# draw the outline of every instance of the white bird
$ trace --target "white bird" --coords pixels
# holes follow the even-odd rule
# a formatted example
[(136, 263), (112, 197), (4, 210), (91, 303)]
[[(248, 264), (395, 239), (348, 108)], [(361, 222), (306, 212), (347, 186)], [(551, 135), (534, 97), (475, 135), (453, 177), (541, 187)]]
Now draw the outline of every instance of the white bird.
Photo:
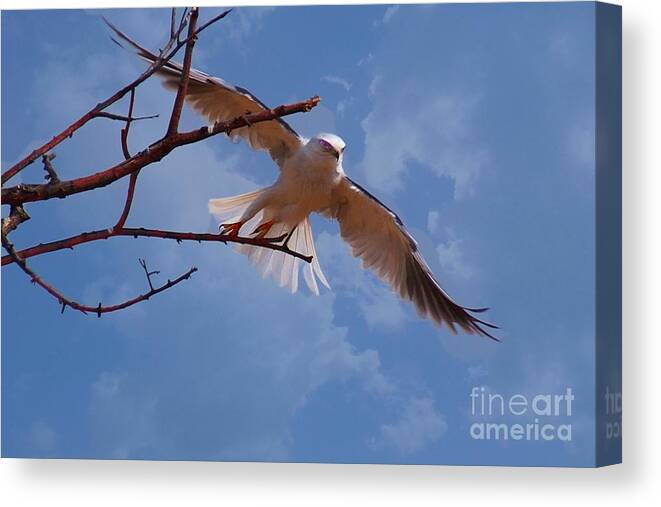
[[(281, 118), (236, 129), (229, 134), (233, 139), (242, 138), (255, 150), (266, 150), (281, 170), (277, 181), (269, 187), (242, 195), (209, 200), (209, 211), (219, 219), (224, 233), (238, 235), (240, 230), (247, 228), (258, 237), (286, 235), (290, 248), (314, 259), (304, 266), (304, 278), (310, 290), (318, 296), (319, 290), (316, 279), (330, 289), (328, 282), (321, 269), (315, 249), (309, 216), (313, 212), (338, 221), (342, 239), (348, 243), (354, 256), (362, 259), (364, 268), (370, 268), (402, 298), (413, 302), (419, 315), (430, 318), (437, 325), (445, 325), (455, 334), (457, 325), (466, 332), (496, 339), (483, 328), (498, 328), (476, 317), (471, 313), (482, 312), (487, 308), (466, 308), (453, 301), (437, 282), (418, 249), (417, 243), (406, 229), (398, 216), (374, 196), (347, 176), (342, 165), (345, 142), (334, 134), (322, 133), (310, 139), (302, 138)], [(186, 102), (198, 113), (206, 118), (211, 125), (267, 109), (263, 103), (247, 90), (191, 68)], [(246, 255), (264, 276), (270, 275), (282, 286), (297, 292), (301, 260), (283, 252), (249, 245), (238, 245), (237, 250)], [(177, 62), (167, 62), (157, 73), (163, 80), (165, 87), (177, 90), (183, 68)], [(108, 22), (111, 29), (142, 58), (151, 63), (158, 57), (136, 43)]]

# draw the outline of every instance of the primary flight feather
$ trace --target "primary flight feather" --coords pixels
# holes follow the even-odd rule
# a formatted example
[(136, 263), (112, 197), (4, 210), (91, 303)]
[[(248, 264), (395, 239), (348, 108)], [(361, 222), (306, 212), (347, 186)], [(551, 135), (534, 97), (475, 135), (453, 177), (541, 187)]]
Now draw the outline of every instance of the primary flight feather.
[[(209, 211), (221, 221), (224, 233), (237, 235), (241, 229), (247, 229), (258, 237), (285, 235), (290, 248), (314, 259), (303, 267), (304, 280), (313, 293), (319, 294), (317, 280), (327, 287), (328, 283), (319, 264), (308, 216), (313, 212), (338, 221), (342, 239), (348, 243), (354, 256), (361, 258), (364, 267), (372, 270), (404, 299), (412, 301), (421, 316), (430, 318), (436, 324), (445, 325), (455, 334), (457, 326), (466, 332), (495, 339), (484, 327), (497, 328), (471, 314), (486, 310), (466, 308), (455, 303), (440, 286), (418, 249), (417, 244), (397, 215), (370, 193), (347, 176), (342, 165), (345, 142), (336, 135), (323, 133), (309, 139), (301, 137), (282, 118), (235, 129), (230, 137), (244, 139), (253, 149), (266, 150), (280, 169), (279, 177), (272, 186), (242, 195), (209, 200)], [(231, 84), (191, 68), (186, 102), (211, 124), (262, 111), (268, 107), (247, 90)], [(281, 252), (249, 245), (238, 245), (237, 250), (246, 255), (264, 276), (272, 276), (282, 286), (296, 292), (302, 260)], [(176, 90), (180, 82), (182, 66), (175, 62), (167, 62), (157, 73), (168, 89)], [(108, 22), (117, 37), (151, 64), (158, 56), (139, 45)]]

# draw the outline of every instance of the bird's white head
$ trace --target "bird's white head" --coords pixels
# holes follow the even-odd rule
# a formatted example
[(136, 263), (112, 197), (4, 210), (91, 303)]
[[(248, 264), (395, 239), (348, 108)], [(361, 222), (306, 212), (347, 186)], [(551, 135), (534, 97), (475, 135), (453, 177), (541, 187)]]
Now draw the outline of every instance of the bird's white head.
[(344, 151), (346, 144), (340, 137), (329, 133), (322, 133), (317, 135), (308, 142), (308, 147), (317, 153), (326, 156), (332, 157), (337, 160), (340, 159)]

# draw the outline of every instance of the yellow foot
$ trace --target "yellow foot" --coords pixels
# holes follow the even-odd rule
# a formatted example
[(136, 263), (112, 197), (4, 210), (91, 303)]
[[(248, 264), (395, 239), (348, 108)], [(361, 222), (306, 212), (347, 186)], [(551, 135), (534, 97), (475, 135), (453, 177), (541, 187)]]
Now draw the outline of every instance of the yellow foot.
[(251, 234), (256, 235), (255, 238), (260, 239), (264, 238), (271, 228), (275, 223), (273, 219), (268, 221), (264, 222), (257, 227)]
[(239, 231), (243, 224), (240, 220), (239, 222), (223, 224), (220, 225), (220, 232), (224, 235), (234, 236), (238, 236)]

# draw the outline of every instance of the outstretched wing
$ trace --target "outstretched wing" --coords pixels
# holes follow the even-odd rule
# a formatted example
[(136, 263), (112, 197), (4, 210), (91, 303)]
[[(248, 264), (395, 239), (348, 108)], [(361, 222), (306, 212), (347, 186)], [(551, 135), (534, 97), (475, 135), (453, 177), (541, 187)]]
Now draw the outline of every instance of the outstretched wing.
[(418, 249), (416, 242), (406, 229), (398, 216), (367, 191), (346, 176), (336, 189), (332, 198), (333, 206), (325, 213), (338, 220), (342, 238), (350, 245), (353, 255), (362, 259), (364, 268), (370, 268), (384, 281), (388, 283), (402, 298), (413, 302), (419, 314), (432, 320), (438, 325), (444, 324), (455, 334), (457, 325), (466, 332), (498, 340), (482, 327), (497, 328), (475, 317), (471, 313), (486, 311), (486, 309), (471, 309), (460, 306), (449, 297), (436, 280)]
[[(196, 112), (207, 118), (209, 124), (230, 120), (251, 113), (256, 113), (268, 108), (256, 97), (246, 89), (234, 86), (217, 77), (213, 77), (191, 68), (186, 101)], [(279, 118), (232, 130), (231, 138), (243, 138), (254, 149), (268, 151), (272, 159), (281, 167), (286, 159), (302, 146), (302, 139), (286, 122)], [(182, 67), (179, 63), (169, 61), (156, 74), (163, 79), (164, 86), (175, 91), (180, 83)], [(142, 47), (106, 20), (108, 25), (120, 39), (136, 52), (139, 57), (151, 63), (157, 59), (157, 55)], [(121, 42), (114, 39), (118, 44), (124, 46)]]

